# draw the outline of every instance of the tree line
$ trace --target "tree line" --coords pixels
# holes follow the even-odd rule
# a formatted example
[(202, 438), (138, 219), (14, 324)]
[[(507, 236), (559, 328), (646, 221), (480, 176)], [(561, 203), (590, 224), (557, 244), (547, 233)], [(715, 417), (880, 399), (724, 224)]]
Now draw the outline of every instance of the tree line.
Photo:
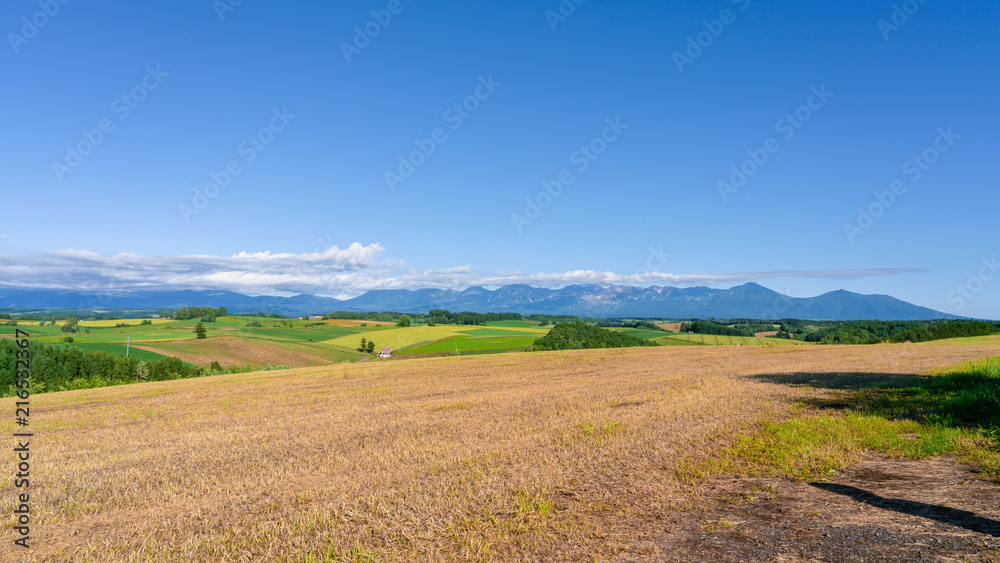
[(184, 307), (176, 310), (173, 314), (174, 320), (182, 320), (199, 319), (203, 322), (214, 322), (215, 318), (225, 316), (229, 313), (225, 307), (210, 308), (212, 307)]
[(699, 334), (729, 336), (751, 337), (755, 334), (747, 329), (730, 327), (706, 321), (694, 321), (692, 322), (683, 322), (680, 326), (680, 332), (685, 333), (689, 332)]
[[(135, 357), (118, 356), (104, 351), (85, 351), (78, 347), (32, 341), (29, 346), (30, 355), (31, 389), (32, 393), (50, 392), (101, 387), (144, 381), (163, 381), (225, 373), (233, 373), (251, 371), (250, 366), (225, 369), (216, 362), (204, 367), (192, 366), (173, 356), (153, 361), (142, 361)], [(20, 350), (12, 339), (0, 339), (0, 396), (8, 397), (15, 395), (16, 371), (16, 351)]]
[(819, 342), (825, 344), (872, 344), (884, 342), (921, 342), (951, 338), (982, 336), (1000, 333), (1000, 323), (993, 322), (956, 320), (957, 321), (851, 321), (837, 322), (818, 331), (806, 335), (805, 340), (809, 342)]
[(662, 332), (669, 332), (653, 322), (644, 320), (617, 320), (605, 319), (596, 322), (596, 326), (604, 328), (626, 328), (643, 329)]
[(537, 351), (594, 348), (611, 348), (645, 346), (658, 346), (658, 343), (642, 338), (576, 321), (571, 323), (561, 323), (554, 325), (548, 334), (535, 340), (532, 348)]

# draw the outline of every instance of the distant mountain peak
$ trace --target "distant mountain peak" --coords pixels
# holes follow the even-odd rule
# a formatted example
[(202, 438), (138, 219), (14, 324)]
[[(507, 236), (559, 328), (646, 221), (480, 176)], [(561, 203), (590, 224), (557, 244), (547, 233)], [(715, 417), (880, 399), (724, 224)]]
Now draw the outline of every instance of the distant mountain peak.
[(574, 284), (556, 290), (515, 283), (492, 291), (475, 285), (464, 290), (424, 288), (413, 290), (373, 290), (348, 300), (302, 294), (291, 297), (253, 297), (223, 290), (203, 291), (130, 292), (110, 295), (0, 287), (0, 308), (135, 309), (158, 310), (194, 306), (225, 307), (235, 313), (269, 312), (295, 316), (343, 311), (365, 312), (372, 311), (426, 312), (432, 309), (483, 312), (510, 312), (591, 317), (710, 318), (730, 318), (838, 320), (874, 319), (889, 320), (916, 320), (958, 317), (911, 304), (886, 295), (863, 295), (839, 289), (810, 299), (789, 297), (753, 282), (722, 290), (701, 286), (685, 288), (667, 286), (641, 287), (606, 284)]

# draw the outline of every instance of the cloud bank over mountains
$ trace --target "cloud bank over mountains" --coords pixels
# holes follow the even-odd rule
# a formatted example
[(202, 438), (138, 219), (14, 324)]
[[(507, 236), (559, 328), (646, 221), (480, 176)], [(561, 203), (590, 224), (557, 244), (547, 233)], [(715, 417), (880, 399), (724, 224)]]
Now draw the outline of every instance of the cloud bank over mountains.
[(379, 243), (365, 245), (356, 242), (345, 248), (333, 246), (325, 250), (307, 253), (243, 252), (230, 256), (188, 255), (151, 257), (134, 254), (102, 255), (91, 251), (68, 249), (12, 256), (0, 255), (0, 278), (5, 286), (29, 289), (52, 289), (91, 292), (170, 291), (183, 289), (204, 290), (226, 290), (252, 295), (289, 295), (302, 293), (348, 298), (370, 290), (435, 288), (462, 289), (474, 286), (496, 287), (513, 284), (524, 284), (540, 287), (557, 288), (572, 284), (711, 286), (733, 284), (777, 278), (840, 279), (922, 272), (914, 268), (890, 268), (855, 270), (795, 270), (702, 274), (680, 274), (642, 270), (629, 274), (584, 269), (554, 273), (510, 271), (480, 272), (468, 264), (449, 268), (421, 270), (406, 267), (403, 260), (384, 257), (385, 248)]

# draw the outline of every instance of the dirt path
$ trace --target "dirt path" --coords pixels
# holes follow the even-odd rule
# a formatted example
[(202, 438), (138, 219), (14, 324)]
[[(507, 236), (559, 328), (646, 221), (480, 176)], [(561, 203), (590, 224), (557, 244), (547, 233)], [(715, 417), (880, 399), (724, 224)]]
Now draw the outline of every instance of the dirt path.
[(873, 455), (844, 474), (831, 476), (822, 482), (799, 483), (778, 479), (741, 479), (715, 480), (705, 485), (706, 507), (695, 511), (679, 513), (670, 533), (636, 546), (616, 561), (753, 562), (797, 563), (802, 562), (1000, 562), (1000, 484), (977, 479), (970, 469), (947, 458), (899, 460)]

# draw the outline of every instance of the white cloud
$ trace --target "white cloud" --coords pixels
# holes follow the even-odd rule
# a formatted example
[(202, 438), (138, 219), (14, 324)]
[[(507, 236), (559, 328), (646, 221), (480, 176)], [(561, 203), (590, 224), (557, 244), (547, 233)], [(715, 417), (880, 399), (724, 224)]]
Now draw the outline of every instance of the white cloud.
[(67, 249), (16, 256), (0, 256), (0, 278), (6, 286), (68, 290), (86, 292), (113, 292), (143, 290), (228, 290), (252, 295), (309, 293), (347, 298), (375, 289), (464, 288), (478, 285), (491, 287), (519, 284), (556, 288), (572, 284), (665, 285), (719, 285), (778, 278), (807, 278), (838, 279), (920, 272), (913, 268), (860, 270), (788, 271), (713, 274), (678, 274), (655, 272), (636, 274), (619, 274), (607, 271), (579, 270), (558, 273), (497, 272), (486, 274), (475, 271), (471, 265), (431, 270), (404, 269), (402, 260), (383, 258), (384, 248), (378, 243), (367, 245), (355, 243), (344, 249), (334, 246), (322, 251), (306, 253), (241, 252), (231, 256), (193, 255), (150, 257), (133, 254), (119, 254), (108, 257), (85, 250)]

